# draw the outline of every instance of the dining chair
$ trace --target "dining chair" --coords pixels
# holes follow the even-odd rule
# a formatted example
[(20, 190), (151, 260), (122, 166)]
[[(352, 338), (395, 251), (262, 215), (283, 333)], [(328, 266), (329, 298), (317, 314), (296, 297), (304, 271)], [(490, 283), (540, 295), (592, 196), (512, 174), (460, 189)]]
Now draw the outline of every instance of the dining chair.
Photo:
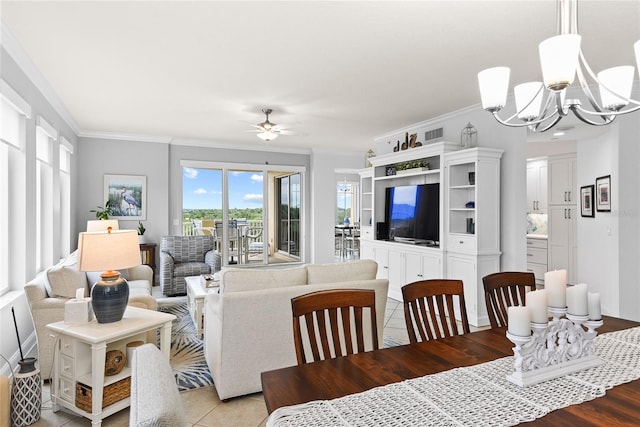
[[(295, 348), (297, 359), (299, 365), (314, 361), (328, 359), (365, 351), (365, 344), (371, 351), (379, 348), (375, 306), (375, 290), (345, 289), (333, 289), (314, 292), (296, 297), (291, 300), (293, 316), (293, 329)], [(370, 323), (365, 322), (365, 309), (369, 309)], [(311, 359), (307, 358), (310, 351)]]
[(534, 273), (528, 272), (498, 272), (483, 277), (483, 283), (485, 294), (485, 301), (490, 322), (492, 328), (505, 327), (508, 325), (508, 307), (520, 305), (524, 306), (526, 301), (526, 292), (536, 290)]
[[(401, 289), (403, 297), (404, 312), (407, 331), (409, 336), (410, 343), (444, 338), (456, 335), (461, 335), (470, 332), (464, 297), (462, 280), (438, 279), (430, 279), (415, 282), (404, 285)], [(459, 300), (459, 313), (461, 324), (461, 331), (456, 321), (454, 305), (455, 296)]]

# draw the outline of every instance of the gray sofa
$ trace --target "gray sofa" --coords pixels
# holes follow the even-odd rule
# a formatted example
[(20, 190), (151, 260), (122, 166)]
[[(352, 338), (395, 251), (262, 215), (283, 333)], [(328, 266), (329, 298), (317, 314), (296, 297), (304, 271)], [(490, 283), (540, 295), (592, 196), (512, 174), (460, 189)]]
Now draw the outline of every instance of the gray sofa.
[[(25, 292), (30, 308), (38, 344), (38, 361), (42, 378), (46, 379), (51, 377), (54, 345), (56, 340), (50, 336), (50, 331), (46, 328), (47, 324), (64, 320), (65, 303), (71, 298), (75, 298), (75, 290), (81, 288), (85, 288), (85, 296), (89, 296), (90, 288), (99, 278), (99, 272), (93, 273), (80, 272), (77, 268), (77, 250), (57, 265), (39, 273), (25, 285)], [(139, 265), (120, 273), (128, 281), (130, 290), (129, 305), (154, 310), (158, 309), (156, 301), (151, 295), (151, 287), (153, 272), (148, 265)], [(155, 331), (151, 331), (147, 338), (155, 340)]]
[(168, 296), (186, 294), (186, 286), (185, 277), (192, 276), (198, 276), (202, 274), (210, 274), (220, 270), (221, 260), (220, 256), (214, 249), (214, 235), (199, 235), (197, 236), (163, 236), (160, 245), (160, 283), (163, 294)]
[[(375, 289), (378, 338), (379, 343), (383, 343), (383, 329), (388, 287), (388, 279), (376, 279), (377, 263), (371, 260), (362, 260), (347, 263), (331, 264), (310, 264), (288, 269), (260, 268), (237, 268), (225, 269), (221, 274), (220, 292), (213, 291), (205, 296), (205, 307), (204, 350), (207, 363), (211, 371), (218, 396), (223, 399), (262, 391), (260, 376), (262, 372), (297, 364), (293, 336), (291, 298), (311, 292), (329, 289)], [(371, 349), (371, 342), (365, 342), (365, 348)], [(372, 336), (368, 329), (364, 336)], [(371, 327), (365, 322), (365, 328)]]

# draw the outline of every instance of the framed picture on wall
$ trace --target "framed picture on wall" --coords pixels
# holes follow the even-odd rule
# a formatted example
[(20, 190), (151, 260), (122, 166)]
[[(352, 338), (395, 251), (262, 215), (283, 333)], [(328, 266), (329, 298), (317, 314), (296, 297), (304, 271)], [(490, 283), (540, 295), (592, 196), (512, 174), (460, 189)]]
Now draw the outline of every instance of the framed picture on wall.
[(611, 212), (611, 175), (596, 178), (595, 190), (596, 192), (596, 210), (599, 212)]
[(587, 186), (583, 186), (580, 191), (581, 197), (581, 217), (594, 217), (594, 203), (593, 199), (594, 191), (594, 185), (589, 185)]
[(111, 208), (111, 213), (110, 218), (122, 220), (146, 220), (146, 198), (147, 194), (146, 183), (146, 176), (128, 175), (108, 175), (104, 174), (104, 200), (108, 201)]

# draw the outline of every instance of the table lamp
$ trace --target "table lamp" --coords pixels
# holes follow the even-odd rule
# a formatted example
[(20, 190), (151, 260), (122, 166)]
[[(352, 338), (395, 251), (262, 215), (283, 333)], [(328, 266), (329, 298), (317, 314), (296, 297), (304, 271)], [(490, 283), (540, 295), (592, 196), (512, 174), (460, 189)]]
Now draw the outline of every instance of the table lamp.
[(94, 313), (99, 323), (111, 323), (121, 320), (127, 305), (129, 293), (128, 283), (121, 277), (118, 270), (130, 268), (141, 264), (141, 260), (136, 230), (109, 230), (98, 232), (80, 232), (78, 241), (79, 271), (105, 271), (100, 275), (101, 279), (92, 286), (91, 293), (91, 301)]
[(87, 220), (87, 227), (86, 231), (89, 232), (103, 231), (107, 231), (109, 227), (113, 230), (119, 230), (119, 225), (118, 220)]

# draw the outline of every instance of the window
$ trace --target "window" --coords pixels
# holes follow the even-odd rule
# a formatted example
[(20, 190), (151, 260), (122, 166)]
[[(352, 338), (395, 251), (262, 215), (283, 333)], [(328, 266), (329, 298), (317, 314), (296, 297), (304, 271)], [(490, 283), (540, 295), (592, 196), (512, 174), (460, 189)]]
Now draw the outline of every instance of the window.
[(24, 237), (26, 208), (25, 197), (25, 119), (31, 117), (31, 107), (0, 78), (0, 207), (0, 295), (10, 291), (10, 283), (25, 283), (25, 266), (23, 257), (17, 256), (25, 247)]
[(60, 242), (60, 255), (64, 257), (70, 254), (71, 244), (70, 238), (71, 232), (70, 228), (71, 220), (71, 185), (70, 172), (71, 156), (73, 153), (73, 147), (66, 138), (61, 137), (59, 148), (59, 168), (60, 190)]
[[(273, 166), (226, 164), (208, 162), (184, 161), (182, 165), (183, 179), (183, 234), (214, 234), (218, 251), (222, 254), (223, 265), (238, 264), (245, 265), (300, 261), (301, 193), (302, 174), (295, 167), (277, 168)], [(286, 186), (286, 196), (280, 189)]]
[(42, 117), (38, 117), (38, 122), (36, 130), (36, 250), (35, 257), (36, 261), (35, 265), (37, 272), (53, 264), (54, 264), (53, 251), (54, 214), (53, 189), (52, 144), (53, 140), (57, 138), (57, 133), (52, 126), (47, 123)]
[(358, 207), (359, 198), (358, 194), (359, 184), (355, 182), (350, 182), (344, 181), (337, 184), (336, 215), (336, 224), (341, 224), (345, 223), (345, 218), (348, 218), (348, 221), (353, 224), (359, 222), (359, 205)]

